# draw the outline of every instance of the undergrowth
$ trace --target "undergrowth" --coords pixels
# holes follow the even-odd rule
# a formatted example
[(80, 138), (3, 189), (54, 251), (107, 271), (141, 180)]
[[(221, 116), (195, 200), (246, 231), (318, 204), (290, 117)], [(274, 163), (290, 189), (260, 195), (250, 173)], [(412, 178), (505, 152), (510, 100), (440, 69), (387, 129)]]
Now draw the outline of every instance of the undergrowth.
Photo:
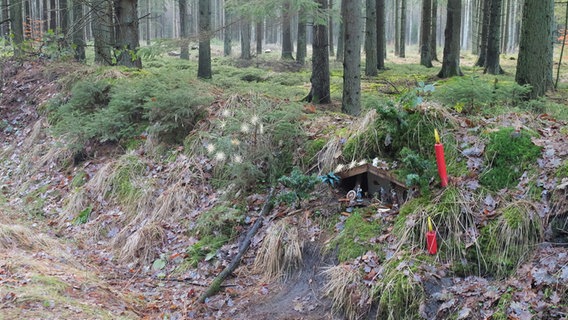
[(335, 238), (331, 241), (329, 245), (331, 249), (336, 248), (339, 261), (343, 262), (360, 256), (370, 250), (375, 251), (379, 251), (380, 247), (376, 244), (370, 242), (371, 239), (381, 234), (382, 228), (380, 224), (376, 221), (369, 221), (362, 216), (363, 212), (360, 210), (356, 210), (353, 214), (346, 219), (343, 228)]
[(531, 140), (531, 134), (525, 130), (517, 130), (511, 127), (509, 127), (487, 134), (488, 141), (485, 152), (487, 164), (486, 168), (479, 178), (481, 184), (494, 191), (515, 186), (522, 175), (525, 171), (535, 167), (536, 161), (540, 153), (541, 148), (533, 144)]

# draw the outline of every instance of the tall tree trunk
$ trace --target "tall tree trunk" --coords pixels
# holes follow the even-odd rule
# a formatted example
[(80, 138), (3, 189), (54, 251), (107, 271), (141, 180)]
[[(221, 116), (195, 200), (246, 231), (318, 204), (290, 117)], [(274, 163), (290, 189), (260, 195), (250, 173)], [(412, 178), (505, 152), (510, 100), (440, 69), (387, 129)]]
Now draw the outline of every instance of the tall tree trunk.
[(377, 70), (385, 70), (386, 46), (386, 31), (385, 24), (386, 26), (385, 18), (386, 20), (385, 9), (385, 0), (376, 0), (376, 13), (377, 17), (376, 22), (377, 49)]
[(524, 4), (520, 40), (520, 44), (515, 81), (521, 85), (529, 84), (532, 88), (529, 98), (536, 98), (544, 95), (546, 91), (553, 87), (553, 48), (554, 0), (526, 0)]
[[(329, 46), (329, 53), (330, 57), (335, 55), (334, 44), (334, 34), (333, 29), (334, 31), (333, 24), (333, 20), (334, 22), (332, 15), (329, 15), (328, 19), (329, 21), (328, 26)], [(332, 11), (333, 9), (333, 0), (329, 0), (329, 10)]]
[(437, 16), (438, 6), (438, 0), (432, 0), (432, 17), (430, 41), (430, 48), (431, 60), (434, 61), (439, 61), (439, 60), (437, 56), (437, 30), (438, 24), (437, 20), (438, 14)]
[(510, 5), (513, 2), (511, 0), (507, 0), (502, 3), (503, 16), (503, 22), (501, 25), (501, 32), (502, 34), (501, 39), (501, 43), (500, 52), (502, 52), (506, 53), (507, 51), (507, 47), (509, 39), (510, 24), (511, 14), (512, 9)]
[[(68, 32), (68, 0), (59, 0), (59, 10), (60, 16), (59, 27), (60, 31), (63, 35), (67, 36)], [(117, 0), (115, 1), (119, 1), (121, 0)]]
[(346, 0), (345, 3), (344, 17), (343, 15), (345, 34), (345, 41), (343, 69), (343, 86), (342, 111), (351, 115), (359, 115), (361, 110), (360, 99), (360, 85), (361, 37), (361, 23), (360, 14), (361, 0)]
[(395, 48), (395, 54), (396, 56), (400, 56), (400, 33), (401, 29), (400, 16), (400, 6), (401, 0), (394, 0), (395, 6), (394, 12), (395, 16), (394, 18), (395, 22), (395, 36), (394, 34), (395, 42), (394, 44)]
[(248, 60), (252, 59), (251, 54), (251, 23), (247, 16), (246, 18), (242, 18), (241, 23), (241, 59)]
[(423, 0), (422, 5), (421, 35), (420, 40), (420, 64), (428, 68), (432, 68), (432, 56), (430, 51), (431, 49), (431, 40), (430, 42), (432, 19), (432, 11), (431, 13), (432, 5), (431, 0)]
[(23, 54), (22, 46), (24, 41), (24, 35), (23, 24), (22, 11), (23, 9), (22, 2), (18, 0), (11, 2), (9, 11), (10, 15), (10, 25), (12, 36), (12, 44), (14, 52), (14, 56), (18, 58), (22, 56)]
[(230, 56), (232, 52), (232, 34), (233, 26), (232, 15), (229, 10), (228, 11), (225, 7), (224, 11), (225, 17), (224, 38), (224, 56)]
[(0, 18), (0, 21), (4, 21), (5, 22), (0, 25), (0, 36), (5, 38), (7, 39), (9, 35), (10, 31), (9, 24), (8, 18), (9, 20), (9, 9), (8, 0), (1, 0), (0, 3), (0, 10), (2, 18)]
[(116, 44), (115, 46), (119, 53), (117, 59), (117, 64), (120, 65), (130, 67), (142, 68), (141, 58), (138, 56), (139, 40), (137, 6), (137, 0), (116, 0), (115, 5), (115, 9), (116, 25), (115, 30)]
[(366, 57), (365, 62), (365, 76), (375, 76), (378, 74), (377, 65), (377, 54), (378, 56), (377, 47), (377, 19), (376, 4), (376, 0), (366, 0), (366, 13), (365, 36), (365, 53)]
[(296, 60), (300, 65), (304, 65), (307, 53), (307, 37), (306, 22), (307, 16), (305, 13), (305, 9), (300, 8), (298, 15), (298, 21), (297, 28), (298, 26), (297, 35), (297, 43)]
[(95, 0), (93, 3), (92, 17), (93, 21), (91, 25), (94, 41), (94, 51), (95, 55), (94, 59), (95, 63), (105, 65), (112, 65), (111, 49), (113, 41), (112, 39), (111, 20), (111, 3), (107, 0)]
[[(329, 62), (328, 39), (326, 22), (319, 24), (318, 21), (314, 21), (313, 32), (314, 36), (313, 41), (312, 68), (311, 83), (311, 89), (306, 100), (317, 104), (331, 103), (330, 92), (330, 81)], [(317, 0), (320, 10), (326, 10), (327, 4), (327, 0)]]
[(57, 4), (56, 0), (49, 0), (50, 6), (49, 28), (50, 29), (54, 32), (57, 32), (57, 26), (58, 28), (57, 21), (57, 13), (56, 15), (57, 8)]
[(292, 60), (294, 59), (292, 54), (293, 52), (292, 36), (291, 29), (291, 8), (289, 0), (285, 0), (283, 4), (282, 15), (282, 53), (281, 58), (287, 60)]
[(209, 79), (212, 77), (211, 64), (211, 50), (210, 46), (211, 28), (211, 0), (199, 0), (199, 47), (198, 68), (198, 72), (197, 77), (203, 79)]
[(473, 5), (473, 18), (472, 41), (472, 54), (477, 55), (479, 54), (479, 42), (481, 26), (481, 19), (482, 15), (481, 4), (483, 0), (474, 0)]
[(399, 55), (401, 58), (405, 58), (406, 36), (406, 31), (407, 9), (407, 0), (401, 0), (400, 22), (400, 42)]
[(258, 55), (262, 54), (262, 50), (263, 34), (264, 30), (263, 29), (264, 22), (262, 19), (256, 23), (255, 31), (256, 41), (256, 54)]
[(445, 40), (443, 55), (442, 68), (437, 77), (444, 78), (463, 75), (459, 64), (460, 60), (460, 45), (461, 23), (461, 0), (448, 0), (447, 9), (447, 20), (444, 34)]
[(74, 56), (75, 60), (81, 62), (85, 62), (85, 50), (86, 42), (84, 36), (84, 25), (83, 2), (78, 0), (73, 0), (73, 29), (73, 33), (72, 40), (73, 38)]
[(181, 46), (180, 51), (180, 59), (189, 60), (189, 45), (188, 22), (188, 9), (187, 0), (179, 0), (179, 20), (180, 36), (181, 40), (180, 42)]
[[(48, 31), (49, 27), (49, 1), (47, 0), (42, 0), (42, 7), (43, 9), (42, 14), (42, 18), (43, 22), (42, 25), (43, 31), (42, 29), (42, 34), (44, 34)], [(2, 35), (0, 31), (0, 36), (4, 35), (3, 34)], [(1, 3), (0, 5), (1, 7)]]
[[(337, 47), (336, 57), (336, 61), (343, 61), (344, 57), (345, 46), (344, 42), (345, 38), (345, 25), (343, 19), (340, 19), (339, 25)], [(348, 0), (341, 0), (341, 6), (340, 10), (342, 18), (344, 15), (345, 2)]]
[(491, 0), (483, 0), (482, 11), (482, 22), (481, 33), (479, 43), (480, 43), (479, 48), (479, 56), (475, 66), (484, 67), (486, 63), (487, 45), (489, 37), (489, 30), (490, 14)]
[(147, 46), (151, 46), (151, 31), (152, 17), (151, 0), (147, 0), (145, 1), (146, 9), (146, 13), (147, 15), (145, 19), (145, 39), (144, 37)]
[(501, 20), (501, 10), (502, 0), (491, 0), (491, 9), (489, 27), (487, 43), (487, 51), (486, 55), (485, 68), (484, 72), (495, 75), (504, 73), (500, 66), (500, 60), (499, 58), (500, 54), (500, 50)]
[(31, 10), (30, 6), (30, 2), (26, 0), (20, 0), (23, 2), (24, 18), (24, 39), (30, 39), (32, 36), (32, 28), (33, 30), (32, 23)]

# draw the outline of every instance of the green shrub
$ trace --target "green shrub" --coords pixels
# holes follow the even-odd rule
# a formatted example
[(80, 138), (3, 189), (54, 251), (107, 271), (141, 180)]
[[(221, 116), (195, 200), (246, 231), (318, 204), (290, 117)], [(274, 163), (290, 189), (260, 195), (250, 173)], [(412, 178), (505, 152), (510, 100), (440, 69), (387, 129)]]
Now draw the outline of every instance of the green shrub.
[(470, 113), (480, 109), (480, 108), (492, 105), (509, 106), (518, 106), (523, 100), (525, 95), (530, 91), (530, 87), (526, 86), (521, 86), (514, 82), (499, 82), (497, 78), (490, 82), (476, 75), (468, 77), (456, 77), (446, 82), (433, 94), (436, 100), (455, 109), (456, 111)]
[(147, 131), (161, 141), (168, 143), (180, 143), (203, 115), (203, 107), (214, 101), (208, 84), (190, 79), (186, 72), (166, 70), (161, 73), (152, 73), (145, 71), (132, 73), (129, 77), (98, 81), (96, 77), (77, 82), (72, 88), (68, 102), (61, 100), (53, 100), (48, 110), (48, 116), (55, 135), (70, 137), (70, 148), (75, 152), (80, 152), (88, 142), (115, 142), (132, 139)]
[(487, 134), (488, 141), (485, 153), (487, 166), (480, 178), (480, 183), (492, 190), (498, 190), (515, 186), (524, 171), (528, 170), (535, 165), (537, 159), (540, 154), (540, 148), (532, 143), (531, 138), (531, 134), (525, 130), (518, 131), (513, 128), (509, 127)]
[(314, 189), (316, 184), (322, 181), (317, 176), (313, 175), (305, 175), (299, 168), (295, 167), (289, 175), (280, 177), (277, 181), (290, 190), (282, 194), (277, 197), (281, 200), (289, 204), (290, 205), (294, 203), (296, 208), (300, 208), (302, 200), (306, 199), (309, 195)]

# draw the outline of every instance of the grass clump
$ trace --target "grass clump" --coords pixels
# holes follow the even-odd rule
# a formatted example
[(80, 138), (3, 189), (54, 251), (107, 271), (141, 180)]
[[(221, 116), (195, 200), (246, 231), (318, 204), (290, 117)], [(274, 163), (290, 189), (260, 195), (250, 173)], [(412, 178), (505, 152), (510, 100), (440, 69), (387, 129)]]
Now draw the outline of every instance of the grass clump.
[(322, 272), (328, 279), (323, 288), (324, 295), (330, 297), (332, 301), (332, 306), (335, 313), (342, 312), (346, 319), (352, 320), (361, 319), (369, 310), (371, 303), (370, 289), (361, 282), (361, 274), (357, 267), (346, 264), (338, 265), (327, 268)]
[(207, 261), (211, 260), (216, 254), (219, 248), (220, 248), (230, 239), (226, 236), (221, 234), (219, 235), (207, 235), (203, 237), (197, 242), (189, 247), (186, 251), (187, 255), (186, 261), (193, 267), (197, 267), (200, 261), (204, 260)]
[(484, 261), (484, 271), (489, 274), (502, 278), (513, 274), (517, 267), (528, 258), (535, 248), (538, 243), (542, 240), (544, 231), (539, 217), (535, 212), (531, 211), (532, 205), (525, 201), (518, 201), (510, 204), (501, 210), (501, 214), (498, 219), (485, 226), (481, 231), (480, 243)]
[(531, 138), (531, 134), (525, 130), (516, 130), (511, 127), (507, 127), (488, 134), (488, 142), (486, 148), (487, 167), (480, 177), (480, 183), (490, 189), (494, 191), (514, 186), (522, 175), (524, 171), (528, 170), (535, 164), (541, 149), (532, 143)]
[(378, 245), (370, 242), (371, 239), (381, 234), (382, 226), (376, 221), (369, 221), (364, 219), (360, 210), (356, 210), (353, 214), (346, 219), (343, 228), (330, 243), (331, 248), (337, 248), (339, 262), (346, 261), (355, 258), (364, 254), (369, 250), (378, 251), (379, 247)]
[(373, 289), (373, 295), (378, 297), (379, 303), (377, 319), (395, 320), (412, 319), (416, 319), (421, 318), (419, 311), (420, 306), (425, 299), (424, 289), (414, 276), (415, 268), (412, 261), (400, 260), (394, 257), (386, 264), (383, 276)]
[(254, 268), (256, 272), (260, 272), (268, 279), (280, 278), (286, 275), (291, 271), (299, 267), (302, 263), (302, 250), (304, 246), (304, 242), (300, 236), (299, 231), (297, 226), (293, 224), (287, 219), (282, 219), (274, 224), (268, 229), (261, 245), (258, 251), (254, 264)]

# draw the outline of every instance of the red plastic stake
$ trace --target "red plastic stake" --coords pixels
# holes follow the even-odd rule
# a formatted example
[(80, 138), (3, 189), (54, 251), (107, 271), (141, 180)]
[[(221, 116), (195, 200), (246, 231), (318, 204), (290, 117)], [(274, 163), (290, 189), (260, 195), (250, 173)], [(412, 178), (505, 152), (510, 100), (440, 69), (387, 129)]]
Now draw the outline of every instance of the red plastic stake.
[(428, 231), (426, 235), (427, 243), (427, 249), (429, 253), (433, 255), (437, 253), (437, 244), (436, 233), (433, 229), (432, 224), (430, 217), (428, 217)]
[(444, 149), (443, 145), (440, 141), (440, 138), (437, 130), (435, 129), (434, 133), (436, 142), (435, 145), (435, 153), (438, 171), (441, 181), (441, 185), (442, 187), (446, 187), (448, 183), (448, 179), (447, 175), (445, 159), (444, 154)]

